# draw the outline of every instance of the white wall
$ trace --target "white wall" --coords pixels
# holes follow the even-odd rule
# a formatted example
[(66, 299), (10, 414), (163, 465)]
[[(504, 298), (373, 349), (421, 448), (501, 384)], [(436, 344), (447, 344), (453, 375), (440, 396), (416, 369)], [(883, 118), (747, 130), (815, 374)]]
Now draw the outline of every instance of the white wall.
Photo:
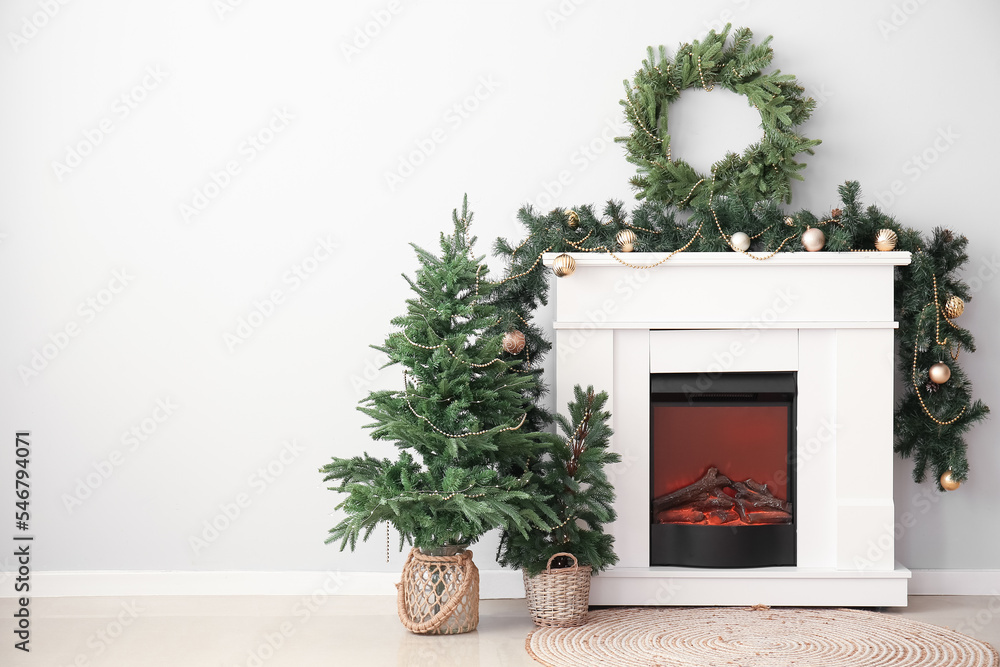
[[(370, 371), (379, 355), (366, 346), (381, 341), (408, 294), (399, 273), (416, 267), (408, 242), (432, 246), (468, 191), (484, 253), (496, 235), (521, 236), (513, 216), (524, 202), (548, 203), (545, 188), (565, 172), (559, 206), (632, 197), (622, 150), (601, 137), (619, 133), (622, 82), (638, 68), (648, 43), (675, 46), (726, 20), (775, 36), (776, 66), (796, 75), (821, 104), (804, 133), (824, 140), (795, 190), (794, 206), (823, 211), (836, 204), (836, 184), (858, 178), (870, 198), (899, 181), (905, 192), (886, 203), (901, 222), (926, 230), (945, 224), (972, 239), (967, 276), (984, 275), (961, 322), (977, 333), (982, 351), (963, 359), (982, 399), (1000, 407), (994, 316), (998, 300), (994, 186), (998, 148), (995, 33), (1000, 7), (986, 0), (802, 2), (409, 2), (228, 1), (212, 0), (141, 3), (110, 0), (63, 4), (47, 19), (37, 0), (11, 0), (0, 6), (0, 76), (4, 93), (0, 113), (0, 265), (5, 321), (0, 331), (0, 435), (12, 442), (15, 429), (31, 429), (35, 570), (359, 570), (399, 572), (402, 555), (385, 562), (384, 533), (350, 554), (322, 544), (336, 498), (324, 489), (316, 470), (332, 455), (389, 451), (367, 439), (356, 403), (370, 388), (398, 386), (398, 373)], [(910, 462), (897, 462), (897, 507), (917, 516), (898, 541), (899, 561), (916, 568), (999, 568), (1000, 534), (981, 529), (994, 521), (995, 478), (1000, 464), (995, 420), (969, 434), (972, 481), (944, 497), (909, 481)], [(196, 553), (188, 540), (238, 498), (250, 503), (215, 540)], [(282, 300), (246, 341), (230, 350), (224, 337), (275, 291)], [(228, 163), (239, 170), (200, 213), (186, 220), (180, 209)], [(394, 189), (384, 177), (438, 129), (432, 154)], [(97, 131), (104, 135), (77, 167), (59, 177), (52, 164)], [(65, 500), (99, 467), (110, 473), (80, 504), (67, 509)], [(358, 53), (343, 52), (375, 16), (392, 18)], [(0, 495), (11, 504), (12, 446), (0, 456)], [(243, 142), (271, 125), (277, 130), (259, 152)], [(36, 376), (21, 377), (37, 350), (51, 356)], [(490, 541), (476, 550), (480, 568), (492, 568)], [(287, 273), (304, 262), (316, 270), (300, 283)], [(123, 439), (123, 432), (146, 427), (145, 441)], [(915, 169), (911, 157), (926, 152), (932, 164)], [(267, 481), (257, 471), (270, 465), (281, 473)], [(316, 239), (339, 246), (330, 255)], [(86, 299), (105, 300), (99, 313)]]

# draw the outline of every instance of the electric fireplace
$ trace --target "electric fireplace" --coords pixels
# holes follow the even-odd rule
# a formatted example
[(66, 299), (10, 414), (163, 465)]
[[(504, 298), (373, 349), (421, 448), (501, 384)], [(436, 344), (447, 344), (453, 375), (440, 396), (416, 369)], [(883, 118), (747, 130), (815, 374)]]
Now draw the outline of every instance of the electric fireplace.
[[(911, 261), (909, 253), (789, 252), (756, 262), (739, 253), (631, 253), (628, 266), (607, 253), (573, 253), (577, 268), (571, 277), (553, 278), (555, 403), (561, 408), (573, 399), (575, 384), (609, 391), (613, 450), (623, 458), (607, 471), (615, 489), (616, 520), (607, 526), (620, 562), (592, 579), (590, 599), (592, 605), (642, 605), (905, 606), (909, 571), (895, 561), (893, 481), (894, 269)], [(737, 384), (747, 378), (774, 383), (756, 387)], [(545, 254), (549, 266), (557, 255)]]
[(699, 374), (652, 374), (650, 384), (650, 425), (651, 487), (650, 564), (704, 567), (753, 567), (795, 565), (794, 475), (795, 401), (795, 373), (723, 373), (713, 379)]

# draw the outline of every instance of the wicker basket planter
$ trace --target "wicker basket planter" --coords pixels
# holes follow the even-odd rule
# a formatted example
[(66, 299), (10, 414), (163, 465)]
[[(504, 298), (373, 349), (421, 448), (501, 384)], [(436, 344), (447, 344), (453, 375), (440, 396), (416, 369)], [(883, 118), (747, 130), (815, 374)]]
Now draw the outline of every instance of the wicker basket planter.
[[(549, 560), (545, 571), (531, 578), (523, 571), (527, 603), (531, 617), (536, 625), (547, 627), (575, 627), (585, 624), (588, 608), (592, 570), (591, 566), (580, 566), (576, 557), (568, 553), (554, 554)], [(573, 567), (551, 570), (552, 560), (560, 556), (567, 556), (573, 560)]]
[(409, 630), (417, 634), (458, 634), (475, 630), (479, 620), (479, 572), (472, 560), (473, 553), (464, 547), (447, 547), (429, 552), (424, 552), (416, 548), (412, 549), (404, 565), (401, 582), (397, 584), (397, 611), (402, 624)]

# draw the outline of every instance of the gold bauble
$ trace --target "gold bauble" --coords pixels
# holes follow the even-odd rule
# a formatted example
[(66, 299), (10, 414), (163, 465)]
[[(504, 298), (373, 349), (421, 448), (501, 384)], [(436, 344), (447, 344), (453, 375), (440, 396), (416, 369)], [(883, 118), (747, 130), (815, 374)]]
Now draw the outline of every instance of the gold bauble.
[(784, 224), (787, 226), (794, 226), (794, 219), (790, 216), (784, 218)]
[(944, 384), (951, 378), (951, 371), (948, 365), (942, 362), (939, 362), (932, 365), (929, 370), (929, 379), (936, 384)]
[(573, 274), (576, 268), (576, 263), (573, 257), (564, 253), (557, 256), (554, 261), (552, 267), (553, 273), (558, 277), (567, 277)]
[(622, 229), (616, 236), (616, 240), (622, 252), (632, 252), (636, 241), (636, 234), (630, 229)]
[(956, 490), (961, 486), (961, 482), (954, 478), (953, 471), (949, 470), (941, 475), (940, 479), (941, 487), (950, 492)]
[(875, 238), (875, 246), (878, 251), (891, 251), (895, 249), (898, 240), (895, 232), (890, 229), (881, 229), (877, 231)]
[(521, 332), (517, 330), (507, 331), (502, 340), (503, 349), (508, 353), (512, 355), (515, 355), (521, 352), (525, 346), (525, 335)]
[(568, 209), (564, 212), (567, 216), (567, 223), (570, 228), (575, 229), (579, 226), (579, 216), (573, 209)]
[(808, 251), (813, 252), (821, 250), (825, 244), (825, 236), (821, 229), (815, 228), (807, 228), (802, 234), (801, 240), (804, 248)]
[(731, 245), (736, 249), (744, 252), (749, 249), (751, 242), (750, 236), (742, 232), (736, 232), (731, 236), (730, 241)]
[(950, 319), (958, 318), (964, 311), (964, 302), (959, 296), (952, 295), (947, 300), (944, 307), (944, 314)]

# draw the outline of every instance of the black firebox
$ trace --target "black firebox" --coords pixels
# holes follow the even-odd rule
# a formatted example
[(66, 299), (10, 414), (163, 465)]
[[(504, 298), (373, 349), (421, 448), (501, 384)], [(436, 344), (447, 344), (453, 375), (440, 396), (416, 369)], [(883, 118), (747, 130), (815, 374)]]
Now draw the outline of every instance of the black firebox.
[(795, 565), (795, 440), (796, 374), (790, 373), (651, 374), (650, 455), (651, 565), (729, 568)]

